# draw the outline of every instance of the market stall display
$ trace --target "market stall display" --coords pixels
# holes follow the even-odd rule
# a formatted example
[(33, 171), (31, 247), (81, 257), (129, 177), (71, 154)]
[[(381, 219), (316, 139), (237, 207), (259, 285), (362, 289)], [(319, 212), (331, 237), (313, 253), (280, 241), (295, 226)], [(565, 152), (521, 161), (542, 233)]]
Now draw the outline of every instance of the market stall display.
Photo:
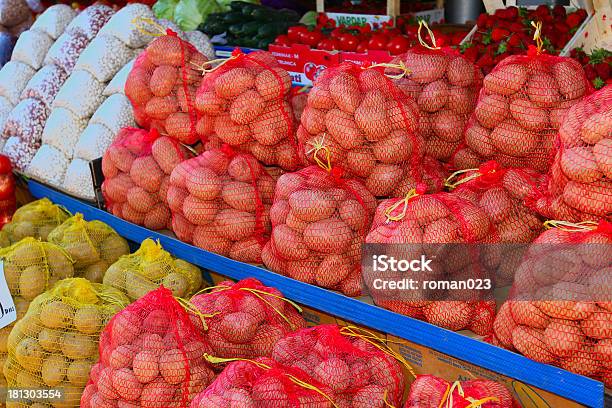
[[(609, 295), (610, 245), (612, 241), (612, 228), (609, 222), (575, 224), (552, 221), (547, 224), (552, 227), (533, 241), (516, 273), (513, 288), (507, 302), (502, 305), (494, 324), (495, 340), (503, 346), (517, 351), (536, 361), (554, 365), (579, 374), (600, 379), (609, 388), (612, 384), (612, 364), (610, 324), (612, 317)], [(555, 265), (560, 269), (550, 270), (549, 265)]]
[(28, 2), (24, 0), (3, 0), (0, 4), (0, 31), (5, 32), (9, 31), (11, 35), (17, 37), (31, 26), (33, 21), (32, 11), (29, 6)]
[(92, 368), (89, 382), (80, 398), (82, 408), (92, 408), (108, 406), (176, 407), (187, 408), (195, 396), (205, 389), (212, 380), (214, 375), (203, 354), (211, 351), (200, 333), (201, 324), (195, 316), (189, 315), (168, 289), (162, 287), (151, 292), (114, 315), (100, 335), (100, 349), (99, 362)]
[(212, 349), (211, 354), (216, 357), (250, 359), (261, 357), (270, 357), (275, 344), (286, 335), (306, 327), (306, 323), (299, 313), (300, 309), (294, 303), (283, 297), (282, 293), (274, 288), (265, 286), (255, 279), (249, 278), (235, 283), (228, 281), (222, 282), (214, 287), (209, 291), (199, 294), (191, 298), (190, 302), (202, 316), (205, 329), (203, 336)]
[[(68, 278), (60, 281), (54, 286), (34, 299), (24, 317), (14, 325), (8, 339), (8, 357), (4, 366), (4, 371), (9, 389), (20, 389), (31, 387), (40, 389), (58, 387), (62, 389), (62, 399), (58, 406), (67, 407), (77, 407), (98, 353), (98, 338), (105, 324), (129, 302), (119, 291), (104, 285), (92, 283), (82, 278)], [(22, 400), (13, 405), (19, 407), (31, 406), (35, 401)]]
[(78, 213), (66, 220), (48, 234), (48, 241), (57, 245), (65, 250), (74, 262), (75, 276), (82, 276), (94, 282), (101, 282), (104, 274), (108, 267), (122, 256), (130, 253), (127, 241), (116, 233), (113, 229), (104, 223), (96, 220), (92, 221), (85, 221), (82, 214)]
[(612, 208), (612, 87), (608, 86), (583, 99), (583, 100), (570, 108), (559, 129), (559, 146), (548, 175), (548, 182), (544, 189), (536, 191), (534, 208), (548, 218), (570, 221), (583, 221), (596, 220), (610, 215)]
[(187, 299), (199, 291), (203, 284), (202, 275), (199, 268), (187, 262), (173, 257), (157, 242), (147, 238), (134, 253), (121, 256), (115, 263), (111, 264), (104, 273), (102, 282), (123, 292), (131, 300), (138, 300), (161, 285), (170, 290), (175, 297)]

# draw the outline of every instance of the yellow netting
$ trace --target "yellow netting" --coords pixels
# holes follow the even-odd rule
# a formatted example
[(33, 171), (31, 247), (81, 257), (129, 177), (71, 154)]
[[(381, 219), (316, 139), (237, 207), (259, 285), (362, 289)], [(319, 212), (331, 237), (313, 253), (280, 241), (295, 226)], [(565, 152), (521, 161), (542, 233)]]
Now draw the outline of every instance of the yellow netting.
[(49, 241), (63, 248), (74, 260), (75, 276), (82, 276), (93, 282), (102, 282), (104, 274), (108, 267), (115, 262), (123, 255), (129, 254), (129, 249), (127, 241), (116, 233), (111, 227), (100, 221), (84, 221), (82, 214), (77, 213), (48, 234)]
[[(59, 408), (78, 407), (82, 392), (88, 380), (91, 367), (98, 358), (98, 344), (99, 334), (111, 317), (130, 302), (120, 291), (106, 285), (93, 283), (81, 278), (71, 278), (60, 281), (51, 289), (45, 292), (33, 300), (24, 318), (16, 323), (8, 338), (8, 356), (3, 368), (9, 389), (27, 388), (58, 389), (63, 390), (63, 400), (40, 406)], [(21, 400), (7, 405), (13, 407), (28, 407), (35, 406), (35, 400)]]
[(54, 204), (46, 198), (43, 198), (20, 207), (14, 214), (10, 223), (5, 224), (0, 235), (0, 246), (4, 247), (17, 242), (26, 237), (32, 237), (47, 240), (49, 233), (63, 222), (70, 217), (70, 213), (61, 207)]
[(123, 256), (116, 262), (109, 267), (104, 276), (103, 282), (124, 292), (132, 301), (140, 298), (150, 291), (155, 289), (162, 285), (172, 291), (174, 296), (183, 298), (190, 297), (200, 289), (203, 283), (200, 269), (193, 265), (182, 260), (173, 258), (168, 252), (163, 249), (159, 242), (155, 242), (151, 239), (146, 239), (142, 243), (140, 248), (132, 254)]

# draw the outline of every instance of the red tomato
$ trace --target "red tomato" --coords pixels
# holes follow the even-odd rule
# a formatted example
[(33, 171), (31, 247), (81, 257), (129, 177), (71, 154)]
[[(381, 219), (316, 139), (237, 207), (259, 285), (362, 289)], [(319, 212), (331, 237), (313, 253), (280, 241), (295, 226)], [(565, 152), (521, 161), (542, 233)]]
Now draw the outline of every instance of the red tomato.
[(288, 39), (292, 42), (300, 42), (301, 40), (301, 35), (309, 30), (304, 26), (293, 26), (288, 28), (287, 35)]
[(288, 36), (283, 34), (278, 36), (277, 36), (274, 41), (274, 44), (285, 46), (290, 46), (292, 43)]
[(338, 42), (340, 50), (352, 52), (356, 50), (358, 45), (359, 45), (359, 41), (357, 37), (354, 35), (349, 33), (345, 33), (338, 38)]
[(407, 52), (410, 47), (410, 42), (407, 37), (403, 36), (396, 36), (390, 40), (387, 44), (387, 51), (392, 55), (397, 55)]
[(356, 52), (361, 53), (366, 53), (368, 50), (368, 41), (365, 41), (365, 40), (361, 42), (357, 45)]
[(337, 28), (335, 28), (335, 29), (331, 31), (329, 36), (332, 38), (336, 38), (337, 39), (343, 35), (345, 33), (343, 28), (341, 27)]
[(317, 44), (316, 48), (321, 50), (332, 51), (337, 50), (339, 49), (339, 45), (337, 40), (333, 38), (324, 38)]
[(4, 155), (0, 155), (0, 174), (4, 174), (8, 173), (12, 171), (12, 165), (9, 158), (8, 157)]
[(314, 46), (318, 44), (321, 40), (323, 37), (322, 32), (316, 29), (312, 31), (308, 31), (308, 30), (300, 35), (300, 39), (302, 43), (310, 46)]
[(370, 39), (368, 42), (368, 47), (369, 49), (378, 50), (385, 50), (387, 45), (388, 39), (387, 35), (381, 34), (374, 34)]

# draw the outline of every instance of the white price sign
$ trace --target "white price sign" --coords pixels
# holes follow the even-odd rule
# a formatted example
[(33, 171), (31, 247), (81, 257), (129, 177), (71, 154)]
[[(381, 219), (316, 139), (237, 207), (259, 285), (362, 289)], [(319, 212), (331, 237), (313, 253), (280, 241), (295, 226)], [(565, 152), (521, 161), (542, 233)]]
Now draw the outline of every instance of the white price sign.
[(4, 261), (0, 260), (0, 324), (0, 328), (3, 328), (7, 326), (16, 321), (16, 311), (14, 301), (8, 287), (4, 274)]

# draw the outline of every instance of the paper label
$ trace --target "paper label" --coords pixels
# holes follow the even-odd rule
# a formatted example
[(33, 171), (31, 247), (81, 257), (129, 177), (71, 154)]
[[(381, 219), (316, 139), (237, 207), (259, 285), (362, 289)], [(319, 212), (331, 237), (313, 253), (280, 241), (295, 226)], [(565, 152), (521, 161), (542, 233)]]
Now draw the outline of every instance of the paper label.
[(15, 306), (14, 301), (8, 287), (4, 274), (4, 261), (0, 259), (0, 325), (0, 329), (5, 327), (16, 321), (16, 310)]

